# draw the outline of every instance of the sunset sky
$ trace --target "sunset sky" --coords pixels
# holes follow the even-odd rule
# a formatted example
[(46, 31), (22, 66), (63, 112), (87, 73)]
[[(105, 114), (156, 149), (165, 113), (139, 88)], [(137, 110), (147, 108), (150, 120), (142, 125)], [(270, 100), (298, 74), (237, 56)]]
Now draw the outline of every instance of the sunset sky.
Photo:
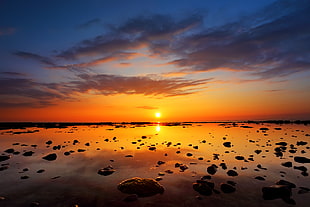
[[(174, 1), (168, 0), (94, 0), (69, 0), (29, 0), (25, 1), (11, 0), (0, 0), (0, 121), (80, 121), (84, 122), (103, 121), (215, 121), (281, 119), (310, 119), (310, 0), (258, 0), (254, 1), (242, 0), (178, 0)], [(155, 113), (161, 113), (161, 117), (156, 117)]]

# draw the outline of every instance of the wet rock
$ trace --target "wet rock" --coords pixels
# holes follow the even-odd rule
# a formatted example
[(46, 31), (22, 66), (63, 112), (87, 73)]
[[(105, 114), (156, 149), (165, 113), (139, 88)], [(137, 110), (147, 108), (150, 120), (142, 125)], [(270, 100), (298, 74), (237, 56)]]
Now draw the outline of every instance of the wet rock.
[(68, 152), (64, 152), (65, 157), (66, 156), (69, 156), (71, 153), (67, 151)]
[(20, 179), (28, 179), (30, 177), (28, 176), (21, 176)]
[(297, 141), (296, 145), (299, 146), (307, 145), (308, 143), (304, 141)]
[(35, 153), (32, 151), (27, 151), (23, 153), (23, 156), (31, 156)]
[(255, 177), (255, 179), (263, 181), (265, 180), (265, 178), (260, 176), (256, 176), (258, 177)]
[(83, 149), (79, 149), (76, 151), (81, 152), (85, 152), (87, 150)]
[(46, 142), (47, 145), (51, 145), (53, 142), (50, 140)]
[(165, 164), (165, 162), (163, 161), (158, 161), (157, 164), (160, 165)]
[(212, 194), (212, 190), (214, 187), (214, 183), (213, 183), (206, 181), (198, 180), (198, 182), (194, 183), (193, 184), (193, 189), (199, 193), (199, 194), (203, 195), (208, 196)]
[(194, 149), (198, 149), (200, 147), (196, 146), (193, 146)]
[(149, 150), (152, 151), (156, 150), (156, 147), (149, 147)]
[(129, 194), (135, 194), (140, 197), (144, 197), (151, 196), (164, 193), (164, 188), (160, 183), (153, 179), (147, 178), (143, 178), (135, 177), (123, 181), (120, 183), (119, 183), (117, 187), (121, 192)]
[(280, 164), (283, 166), (286, 167), (292, 167), (292, 162), (285, 162)]
[(239, 160), (243, 160), (246, 159), (242, 156), (235, 156), (235, 159)]
[(228, 176), (238, 176), (238, 173), (237, 172), (233, 170), (229, 170), (227, 173)]
[(7, 155), (0, 155), (0, 162), (5, 161), (9, 159), (10, 159), (11, 156)]
[(133, 157), (133, 155), (127, 155), (124, 157)]
[(123, 201), (128, 202), (132, 202), (138, 200), (138, 195), (134, 194), (132, 195), (130, 195), (123, 199)]
[(49, 161), (53, 161), (57, 159), (57, 155), (55, 153), (49, 154), (41, 158)]
[(285, 180), (279, 180), (279, 181), (275, 183), (278, 185), (285, 185), (289, 187), (290, 188), (296, 188), (296, 185), (295, 184)]
[(115, 171), (112, 166), (107, 166), (107, 167), (99, 169), (98, 172), (99, 175), (107, 176), (113, 174)]
[(173, 171), (171, 170), (166, 170), (165, 172), (169, 174), (173, 174)]
[(160, 181), (164, 179), (161, 177), (156, 177), (155, 179), (156, 181)]
[(295, 162), (302, 163), (310, 163), (310, 159), (305, 157), (295, 156), (294, 159)]
[(191, 153), (188, 153), (185, 155), (189, 157), (192, 156), (194, 155)]
[(226, 147), (231, 147), (231, 142), (225, 142), (222, 144)]
[(294, 166), (294, 170), (295, 169), (305, 172), (307, 171), (307, 168), (304, 166)]
[(213, 175), (217, 172), (217, 168), (219, 168), (215, 165), (213, 164), (207, 168), (207, 172), (212, 175)]
[(285, 142), (279, 142), (275, 143), (275, 145), (287, 146), (287, 143)]
[(15, 150), (12, 148), (6, 150), (3, 152), (10, 153), (14, 153)]
[(290, 198), (291, 194), (292, 196), (291, 188), (289, 186), (285, 185), (274, 185), (267, 187), (263, 187), (262, 190), (263, 194), (263, 198), (266, 200), (271, 200), (279, 198)]
[(256, 150), (254, 152), (257, 154), (259, 154), (263, 151), (261, 150)]
[(221, 166), (223, 170), (226, 170), (227, 168), (226, 163), (220, 163), (219, 165)]
[(231, 185), (225, 183), (221, 183), (220, 186), (221, 191), (225, 193), (232, 193), (236, 191), (236, 188)]
[(42, 173), (46, 171), (43, 169), (41, 169), (36, 172), (38, 173)]

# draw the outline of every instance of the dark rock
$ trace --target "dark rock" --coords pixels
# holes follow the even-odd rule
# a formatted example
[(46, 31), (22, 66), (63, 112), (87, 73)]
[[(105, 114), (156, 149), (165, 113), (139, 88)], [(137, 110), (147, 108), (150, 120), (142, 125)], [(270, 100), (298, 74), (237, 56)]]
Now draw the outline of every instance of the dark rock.
[(263, 151), (261, 150), (256, 150), (254, 152), (257, 154), (259, 154)]
[(202, 177), (201, 176), (201, 180), (210, 180), (211, 178), (211, 176), (210, 175), (206, 175)]
[(181, 164), (180, 167), (179, 167), (181, 172), (184, 172), (187, 168), (188, 170), (188, 166), (184, 164)]
[(115, 171), (112, 166), (107, 166), (107, 167), (99, 169), (98, 172), (99, 175), (107, 176), (113, 174)]
[(233, 170), (229, 170), (227, 173), (228, 176), (238, 176), (238, 173), (237, 172)]
[(258, 177), (255, 177), (255, 179), (263, 181), (264, 179), (265, 181), (265, 178), (260, 176), (256, 176)]
[(234, 186), (236, 185), (236, 182), (232, 181), (227, 181), (227, 184)]
[(55, 153), (49, 154), (41, 158), (49, 161), (57, 160), (55, 159), (57, 159), (57, 155)]
[(275, 143), (275, 145), (287, 146), (287, 143), (285, 142), (277, 142), (279, 143)]
[(47, 145), (51, 145), (52, 143), (52, 141), (50, 140), (46, 142)]
[(307, 168), (304, 166), (294, 166), (294, 170), (295, 169), (305, 172), (307, 171)]
[(15, 150), (11, 148), (6, 150), (3, 152), (10, 153), (14, 153)]
[(231, 147), (231, 142), (225, 142), (222, 144), (226, 147)]
[(298, 194), (300, 194), (309, 193), (310, 191), (310, 189), (306, 187), (299, 187), (300, 191), (299, 189)]
[(81, 152), (85, 152), (87, 150), (83, 149), (79, 149), (76, 151)]
[(8, 166), (1, 166), (0, 169), (0, 171), (3, 171), (8, 169), (10, 167)]
[(20, 179), (28, 179), (30, 177), (28, 176), (21, 176)]
[(213, 164), (207, 168), (207, 172), (212, 175), (213, 175), (217, 172), (217, 168), (219, 168), (215, 165)]
[(292, 167), (292, 162), (285, 162), (280, 164), (283, 166), (286, 167)]
[(158, 161), (157, 164), (160, 165), (165, 164), (165, 162), (163, 161)]
[(26, 151), (28, 152), (24, 152), (23, 155), (24, 156), (31, 156), (35, 153), (32, 151)]
[(193, 155), (192, 153), (187, 153), (186, 156), (190, 156), (189, 157)]
[(156, 147), (149, 147), (149, 150), (152, 151), (156, 150)]
[(225, 163), (220, 163), (219, 165), (221, 166), (224, 171), (225, 169), (226, 171), (227, 167)]
[(234, 187), (231, 185), (225, 183), (221, 183), (220, 186), (221, 191), (225, 193), (232, 193), (236, 191), (235, 187)]
[(171, 170), (166, 170), (165, 172), (169, 174), (173, 174), (173, 171)]
[(123, 199), (123, 201), (128, 202), (132, 202), (138, 200), (138, 196), (135, 194), (131, 195), (130, 195)]
[(127, 155), (124, 157), (133, 157), (133, 155)]
[(278, 185), (285, 185), (291, 188), (296, 188), (296, 185), (295, 184), (285, 180), (281, 180), (275, 183)]
[(199, 194), (203, 195), (208, 196), (212, 194), (212, 188), (208, 185), (210, 184), (206, 183), (207, 181), (205, 182), (193, 183), (193, 189), (199, 193)]
[(32, 202), (30, 205), (30, 207), (35, 207), (41, 205), (37, 202)]
[(302, 163), (310, 163), (310, 159), (305, 157), (303, 157), (295, 156), (294, 159), (295, 162)]
[(244, 160), (244, 157), (242, 156), (235, 156), (235, 159), (240, 160)]
[(5, 161), (9, 159), (10, 159), (11, 156), (7, 155), (0, 155), (0, 162)]
[(71, 153), (67, 151), (68, 152), (64, 152), (65, 157), (66, 156), (69, 156)]
[(295, 145), (300, 146), (307, 145), (307, 142), (303, 141), (297, 141), (297, 144)]
[(198, 149), (200, 147), (196, 146), (193, 146), (194, 149)]
[(151, 196), (158, 194), (162, 194), (164, 192), (164, 188), (160, 183), (153, 179), (147, 178), (143, 178), (135, 177), (123, 181), (117, 186), (118, 190), (119, 190), (124, 193), (131, 194), (135, 194), (140, 197), (144, 197)]
[(42, 173), (46, 171), (43, 169), (41, 169), (36, 172), (38, 173)]
[(292, 196), (291, 188), (289, 186), (285, 185), (274, 185), (267, 187), (263, 187), (262, 190), (263, 194), (263, 198), (266, 200), (271, 200), (279, 198), (290, 198), (291, 194)]

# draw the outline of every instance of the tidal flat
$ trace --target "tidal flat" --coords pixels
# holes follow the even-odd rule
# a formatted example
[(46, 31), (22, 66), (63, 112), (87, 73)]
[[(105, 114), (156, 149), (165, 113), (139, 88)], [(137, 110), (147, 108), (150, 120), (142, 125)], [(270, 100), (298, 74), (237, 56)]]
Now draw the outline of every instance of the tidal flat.
[[(310, 202), (309, 159), (310, 125), (305, 124), (245, 123), (114, 123), (99, 125), (95, 124), (45, 127), (41, 126), (9, 127), (0, 129), (0, 207), (42, 206), (46, 207), (123, 206), (147, 207), (156, 206), (164, 207), (181, 206), (217, 206), (234, 207), (245, 206), (249, 207), (300, 206), (308, 206)], [(119, 184), (133, 178), (141, 180), (146, 178), (159, 187), (160, 191), (148, 191), (152, 186), (143, 187), (133, 186), (124, 190)]]

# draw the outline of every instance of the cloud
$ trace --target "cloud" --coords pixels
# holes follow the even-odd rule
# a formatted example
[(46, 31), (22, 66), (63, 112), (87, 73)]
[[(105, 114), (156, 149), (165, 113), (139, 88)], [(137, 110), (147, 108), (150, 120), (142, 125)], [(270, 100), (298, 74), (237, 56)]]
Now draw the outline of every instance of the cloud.
[(81, 57), (97, 58), (92, 62), (83, 64), (78, 66), (91, 66), (99, 60), (107, 58), (119, 53), (134, 52), (142, 48), (146, 48), (152, 57), (159, 57), (167, 60), (167, 64), (173, 65), (177, 67), (176, 73), (208, 72), (214, 70), (220, 70), (247, 71), (261, 80), (284, 76), (303, 71), (310, 71), (310, 55), (309, 51), (310, 45), (310, 5), (308, 0), (293, 1), (289, 0), (284, 1), (280, 0), (273, 3), (259, 11), (251, 14), (237, 21), (216, 27), (205, 28), (203, 24), (203, 16), (199, 14), (191, 15), (180, 19), (167, 15), (145, 15), (132, 18), (119, 25), (110, 25), (107, 32), (90, 39), (85, 39), (74, 46), (63, 51), (57, 55), (67, 60), (74, 60)]
[(37, 61), (46, 65), (55, 66), (57, 65), (50, 59), (51, 58), (40, 56), (40, 55), (28, 52), (20, 51), (16, 51), (18, 52), (14, 52), (13, 54), (20, 57), (27, 59), (32, 59)]
[(138, 94), (151, 97), (168, 97), (193, 94), (199, 92), (211, 79), (190, 80), (178, 78), (171, 78), (169, 79), (156, 76), (125, 76), (102, 74), (88, 74), (85, 73), (77, 75), (73, 81), (54, 83), (41, 83), (28, 78), (20, 78), (16, 77), (10, 78), (4, 77), (0, 78), (0, 105), (10, 107), (26, 106), (39, 107), (43, 107), (55, 105), (61, 101), (77, 101), (81, 95), (85, 94), (98, 95), (102, 95), (106, 96), (110, 95), (127, 94), (127, 95)]
[(148, 106), (139, 106), (135, 108), (145, 109), (149, 110), (158, 109), (158, 107)]
[(18, 72), (14, 72), (6, 71), (4, 72), (0, 72), (0, 75), (7, 76), (27, 76), (27, 74)]

